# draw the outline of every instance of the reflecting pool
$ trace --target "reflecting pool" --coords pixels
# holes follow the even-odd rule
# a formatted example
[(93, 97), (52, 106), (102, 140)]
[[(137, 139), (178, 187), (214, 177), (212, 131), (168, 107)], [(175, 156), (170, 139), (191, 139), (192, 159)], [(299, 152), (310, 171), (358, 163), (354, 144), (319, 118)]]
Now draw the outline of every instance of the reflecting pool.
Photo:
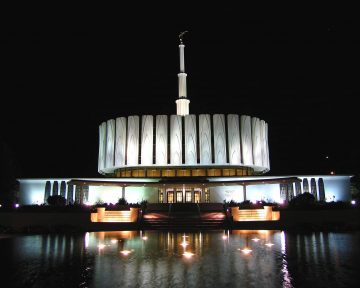
[(0, 236), (0, 251), (2, 266), (0, 270), (1, 287), (219, 287), (355, 287), (359, 280), (360, 262), (360, 232), (337, 233), (319, 232), (306, 234), (264, 230), (235, 230), (191, 233), (182, 233), (146, 231), (93, 232), (75, 235), (71, 234), (18, 235)]

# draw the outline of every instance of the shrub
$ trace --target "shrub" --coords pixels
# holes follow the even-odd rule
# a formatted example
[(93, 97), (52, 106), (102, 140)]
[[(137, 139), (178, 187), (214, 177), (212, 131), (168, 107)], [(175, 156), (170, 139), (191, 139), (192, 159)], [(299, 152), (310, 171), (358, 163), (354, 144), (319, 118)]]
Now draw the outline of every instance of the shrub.
[(289, 202), (289, 206), (294, 207), (309, 207), (314, 205), (315, 203), (315, 197), (310, 193), (306, 192), (302, 194), (300, 194), (295, 197)]
[(119, 205), (128, 205), (128, 203), (126, 199), (124, 198), (119, 198), (118, 202), (116, 203)]
[(65, 206), (66, 202), (66, 201), (65, 197), (58, 195), (52, 195), (47, 198), (47, 203), (52, 206)]

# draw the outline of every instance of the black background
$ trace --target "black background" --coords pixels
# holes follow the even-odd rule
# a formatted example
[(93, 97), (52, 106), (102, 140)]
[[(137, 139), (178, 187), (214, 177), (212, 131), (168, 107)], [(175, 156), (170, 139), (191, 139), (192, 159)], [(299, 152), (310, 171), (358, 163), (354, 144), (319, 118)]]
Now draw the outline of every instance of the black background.
[(97, 177), (98, 127), (102, 121), (121, 116), (151, 114), (176, 114), (175, 100), (177, 96), (177, 74), (179, 70), (178, 32), (189, 30), (184, 39), (190, 113), (235, 113), (256, 116), (269, 123), (270, 175), (313, 174), (329, 174), (331, 170), (338, 174), (359, 173), (358, 112), (354, 89), (357, 68), (355, 64), (355, 40), (359, 36), (352, 7), (340, 7), (328, 4), (320, 9), (313, 7), (263, 7), (261, 14), (259, 8), (206, 6), (195, 7), (179, 2), (173, 7), (146, 7), (139, 3), (132, 7), (102, 7), (92, 6), (70, 7), (13, 7), (7, 11), (2, 34), (2, 61), (1, 140), (3, 156), (16, 166), (16, 176), (24, 178), (37, 177)]

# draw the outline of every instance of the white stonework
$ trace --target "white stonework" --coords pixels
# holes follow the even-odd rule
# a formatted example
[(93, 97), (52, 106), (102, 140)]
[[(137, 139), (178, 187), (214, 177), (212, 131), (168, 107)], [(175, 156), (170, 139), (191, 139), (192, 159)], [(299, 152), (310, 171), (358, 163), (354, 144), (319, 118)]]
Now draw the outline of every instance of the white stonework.
[(252, 119), (252, 137), (253, 149), (253, 153), (254, 165), (262, 167), (262, 159), (261, 140), (261, 128), (260, 119), (255, 117), (253, 118)]
[(186, 116), (185, 117), (185, 164), (192, 165), (198, 164), (197, 163), (197, 142), (196, 119), (196, 115), (188, 115)]
[(156, 148), (155, 146), (156, 152), (156, 164), (159, 165), (166, 165), (168, 160), (168, 154), (167, 149), (168, 151), (168, 144), (167, 146), (168, 140), (168, 119), (167, 115), (157, 115), (156, 118)]
[(120, 118), (116, 118), (116, 126), (115, 153), (115, 165), (116, 167), (120, 167), (125, 165), (126, 153), (126, 118), (124, 117), (118, 117)]
[(215, 163), (218, 164), (226, 164), (226, 143), (225, 122), (225, 116), (222, 114), (214, 114), (213, 117), (213, 123), (214, 131), (213, 129), (214, 137), (214, 143)]
[(239, 116), (234, 114), (229, 114), (228, 116), (227, 114), (228, 140), (228, 145), (229, 163), (232, 164), (240, 164), (241, 162), (240, 138)]
[(141, 164), (144, 165), (152, 165), (153, 163), (153, 116), (151, 115), (143, 115), (142, 118), (141, 140)]
[(211, 119), (209, 114), (200, 114), (199, 117), (199, 137), (200, 159), (200, 164), (206, 164), (208, 165), (212, 163), (212, 152), (211, 135), (212, 137), (211, 128)]
[(128, 124), (127, 145), (127, 165), (130, 166), (137, 166), (138, 164), (139, 152), (139, 116), (129, 116), (128, 119)]
[(240, 131), (241, 139), (242, 154), (243, 164), (246, 165), (253, 165), (252, 141), (251, 130), (251, 118), (250, 116), (242, 115), (241, 118), (241, 133)]
[(167, 166), (198, 165), (221, 166), (225, 165), (250, 167), (261, 173), (267, 172), (270, 168), (268, 138), (268, 126), (265, 121), (248, 116), (233, 114), (226, 115), (217, 113), (212, 116), (208, 114), (195, 115), (191, 114), (186, 116), (174, 115), (149, 115), (122, 117), (102, 123), (99, 128), (99, 151), (98, 168), (100, 173), (104, 174), (113, 173), (115, 169), (140, 166)]
[(181, 165), (182, 163), (182, 117), (177, 115), (171, 115), (170, 118), (170, 164), (177, 165)]
[(106, 151), (106, 168), (110, 168), (114, 166), (114, 156), (115, 136), (115, 120), (111, 119), (107, 121), (107, 135), (106, 140), (107, 138)]

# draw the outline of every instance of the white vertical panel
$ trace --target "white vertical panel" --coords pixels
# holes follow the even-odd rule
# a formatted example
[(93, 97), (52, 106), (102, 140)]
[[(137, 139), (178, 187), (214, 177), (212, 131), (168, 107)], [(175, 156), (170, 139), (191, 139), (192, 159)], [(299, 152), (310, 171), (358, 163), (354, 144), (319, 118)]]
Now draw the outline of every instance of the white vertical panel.
[(125, 166), (126, 140), (126, 118), (124, 117), (118, 117), (120, 118), (116, 118), (116, 129), (115, 136), (116, 134), (115, 141), (115, 165), (116, 167), (120, 167)]
[(213, 115), (214, 143), (215, 163), (218, 164), (226, 164), (226, 143), (225, 122), (225, 116), (222, 114), (215, 114)]
[(242, 156), (244, 166), (245, 165), (253, 165), (253, 156), (252, 145), (251, 124), (251, 118), (250, 116), (242, 115), (241, 118), (241, 134), (240, 132), (241, 140)]
[(253, 153), (254, 165), (257, 166), (262, 166), (262, 162), (261, 145), (261, 127), (260, 120), (261, 119), (254, 117), (252, 119), (252, 137), (253, 149)]
[(152, 165), (153, 163), (153, 116), (151, 115), (143, 115), (142, 118), (141, 140), (141, 164), (144, 165)]
[(265, 140), (266, 134), (266, 124), (264, 120), (261, 120), (260, 124), (261, 132), (261, 149), (262, 161), (262, 165), (263, 167), (267, 167), (267, 161), (266, 144), (266, 138)]
[(175, 115), (171, 115), (170, 118), (170, 163), (176, 165), (181, 165), (182, 163), (182, 116)]
[(229, 163), (232, 164), (239, 164), (241, 163), (240, 142), (240, 135), (239, 120), (239, 116), (234, 114), (229, 114), (228, 116), (227, 114), (228, 132), (228, 143)]
[(211, 137), (211, 122), (210, 115), (208, 114), (200, 114), (199, 117), (199, 135), (200, 160), (200, 164), (211, 164), (212, 162), (212, 158)]
[(156, 118), (156, 164), (159, 165), (166, 165), (167, 163), (167, 154), (168, 156), (167, 149), (167, 137), (168, 139), (167, 133), (168, 129), (166, 128), (168, 127), (167, 122), (167, 115), (157, 115)]
[(98, 167), (99, 171), (103, 170), (105, 167), (105, 163), (106, 145), (106, 122), (103, 122), (99, 127), (99, 154)]
[(115, 120), (113, 119), (111, 119), (107, 121), (107, 133), (106, 156), (106, 168), (110, 168), (114, 166), (114, 157), (115, 137)]
[(197, 164), (197, 149), (196, 120), (196, 116), (194, 115), (186, 115), (185, 118), (185, 164), (192, 165)]
[(268, 136), (268, 125), (269, 124), (265, 123), (265, 137), (266, 153), (266, 166), (269, 170), (270, 168), (270, 158), (269, 153), (270, 155), (269, 151)]
[(127, 165), (129, 166), (133, 166), (138, 165), (139, 149), (139, 116), (129, 116), (128, 118), (128, 122), (127, 149)]

